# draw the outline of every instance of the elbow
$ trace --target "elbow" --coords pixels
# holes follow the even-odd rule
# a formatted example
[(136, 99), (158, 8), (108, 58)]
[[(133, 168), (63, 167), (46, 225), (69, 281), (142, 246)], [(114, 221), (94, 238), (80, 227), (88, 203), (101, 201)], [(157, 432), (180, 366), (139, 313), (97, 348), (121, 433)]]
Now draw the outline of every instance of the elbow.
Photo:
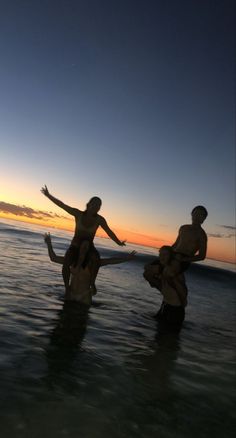
[(206, 258), (206, 254), (203, 254), (198, 256), (198, 261), (201, 261), (205, 259)]

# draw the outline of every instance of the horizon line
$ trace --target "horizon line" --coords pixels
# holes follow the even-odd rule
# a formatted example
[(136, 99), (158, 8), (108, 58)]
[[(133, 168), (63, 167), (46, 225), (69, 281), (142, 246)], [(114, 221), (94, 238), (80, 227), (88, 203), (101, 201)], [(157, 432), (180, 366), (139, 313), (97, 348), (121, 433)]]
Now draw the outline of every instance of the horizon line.
[[(28, 224), (46, 228), (49, 225), (44, 224), (40, 224), (29, 220), (29, 221), (22, 219), (14, 218), (2, 217), (0, 214), (0, 220), (3, 219), (11, 221), (22, 222)], [(236, 262), (227, 260), (227, 261), (212, 257), (206, 257), (206, 260), (210, 260), (218, 262), (227, 263), (231, 265), (236, 266)], [(159, 250), (161, 246), (159, 247), (146, 244), (141, 244), (136, 242), (132, 242), (127, 240), (126, 242), (132, 244), (132, 245), (141, 246), (154, 249)], [(62, 227), (61, 228), (57, 226), (53, 225), (52, 225), (48, 227), (59, 231), (63, 231), (70, 232), (73, 234), (73, 231), (69, 229)], [(106, 236), (95, 236), (96, 237), (109, 240), (110, 240), (110, 238)]]

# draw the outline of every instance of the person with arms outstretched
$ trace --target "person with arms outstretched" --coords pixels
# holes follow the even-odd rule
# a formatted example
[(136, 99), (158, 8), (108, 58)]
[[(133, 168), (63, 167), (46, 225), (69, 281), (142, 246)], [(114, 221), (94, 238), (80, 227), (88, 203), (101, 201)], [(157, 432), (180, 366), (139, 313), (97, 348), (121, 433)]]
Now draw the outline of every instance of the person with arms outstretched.
[[(90, 287), (92, 271), (93, 271), (93, 264), (94, 262), (90, 259), (86, 259), (86, 260), (81, 268), (76, 267), (71, 275), (70, 288), (66, 290), (65, 297), (65, 301), (76, 301), (86, 306), (90, 306), (92, 301), (92, 292)], [(98, 270), (103, 266), (114, 264), (122, 263), (133, 260), (136, 255), (136, 251), (131, 251), (133, 252), (118, 257), (104, 258), (100, 258), (96, 260)], [(48, 249), (48, 254), (51, 261), (63, 265), (64, 261), (64, 256), (60, 256), (56, 254), (54, 250), (52, 245), (50, 233), (45, 233), (44, 240)]]
[(91, 259), (93, 267), (91, 277), (91, 288), (94, 294), (96, 291), (95, 281), (98, 270), (97, 268), (98, 264), (97, 261), (100, 256), (93, 243), (94, 238), (97, 230), (100, 226), (112, 240), (120, 246), (124, 246), (126, 241), (120, 241), (113, 231), (109, 227), (104, 217), (98, 214), (101, 207), (102, 202), (100, 198), (96, 196), (92, 197), (87, 204), (84, 212), (78, 209), (67, 205), (49, 193), (47, 186), (45, 185), (40, 191), (55, 204), (64, 210), (75, 218), (75, 232), (71, 244), (66, 253), (63, 264), (62, 273), (66, 291), (69, 289), (70, 273), (70, 268), (74, 269), (78, 269), (83, 266), (83, 264), (87, 263), (87, 259)]

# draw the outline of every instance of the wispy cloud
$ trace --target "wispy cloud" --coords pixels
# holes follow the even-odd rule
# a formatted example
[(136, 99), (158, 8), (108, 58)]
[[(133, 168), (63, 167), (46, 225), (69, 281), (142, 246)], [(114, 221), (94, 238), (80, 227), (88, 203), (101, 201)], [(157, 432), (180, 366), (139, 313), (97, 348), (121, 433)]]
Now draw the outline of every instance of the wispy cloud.
[(219, 227), (224, 228), (228, 230), (233, 230), (231, 231), (235, 230), (234, 231), (236, 230), (236, 226), (224, 225), (218, 225)]
[(217, 225), (218, 227), (223, 228), (227, 231), (231, 231), (232, 232), (227, 234), (219, 233), (208, 233), (209, 238), (210, 237), (219, 238), (228, 238), (235, 237), (235, 234), (236, 226), (227, 225), (223, 225), (223, 224), (221, 225)]
[(224, 234), (216, 233), (208, 233), (208, 237), (221, 238), (225, 238), (225, 235)]
[(59, 218), (67, 219), (66, 218), (65, 216), (61, 216), (57, 214), (52, 212), (48, 212), (40, 210), (36, 210), (29, 207), (23, 205), (23, 206), (12, 204), (1, 201), (0, 202), (0, 212), (11, 214), (18, 216), (20, 216), (32, 219), (43, 220)]

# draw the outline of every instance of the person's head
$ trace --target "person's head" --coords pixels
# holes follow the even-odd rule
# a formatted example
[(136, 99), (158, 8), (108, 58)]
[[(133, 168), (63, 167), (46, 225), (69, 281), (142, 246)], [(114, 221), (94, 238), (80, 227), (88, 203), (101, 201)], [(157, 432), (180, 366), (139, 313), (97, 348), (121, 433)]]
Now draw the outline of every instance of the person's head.
[(192, 218), (192, 222), (195, 224), (202, 224), (208, 215), (208, 213), (205, 207), (200, 205), (199, 205), (195, 207), (194, 207), (191, 213)]
[(89, 201), (86, 206), (86, 210), (93, 214), (96, 214), (100, 210), (102, 202), (100, 198), (96, 196), (93, 196)]
[(165, 266), (169, 264), (172, 257), (173, 251), (171, 246), (169, 246), (165, 245), (161, 247), (159, 251), (159, 260), (161, 265)]

